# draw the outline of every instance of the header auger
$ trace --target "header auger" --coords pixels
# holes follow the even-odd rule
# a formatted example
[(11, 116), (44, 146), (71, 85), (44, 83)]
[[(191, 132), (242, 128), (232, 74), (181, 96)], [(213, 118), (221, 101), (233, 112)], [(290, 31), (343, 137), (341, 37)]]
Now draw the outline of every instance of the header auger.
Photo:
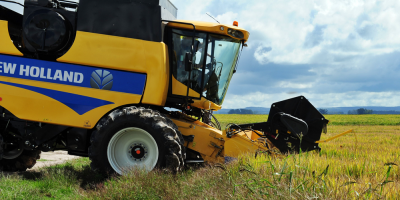
[[(41, 151), (67, 150), (69, 154), (90, 157), (92, 168), (101, 172), (122, 174), (131, 167), (141, 167), (146, 169), (165, 168), (175, 172), (181, 170), (186, 163), (224, 162), (226, 157), (236, 157), (242, 153), (265, 151), (275, 147), (283, 152), (319, 150), (318, 141), (328, 122), (304, 97), (298, 97), (273, 104), (267, 123), (231, 125), (223, 132), (211, 112), (220, 110), (232, 76), (236, 71), (239, 54), (249, 37), (249, 32), (239, 27), (236, 22), (233, 26), (214, 23), (176, 20), (176, 8), (167, 0), (82, 0), (78, 3), (61, 0), (26, 0), (22, 15), (0, 5), (0, 166), (1, 170), (22, 171), (33, 166)], [(180, 110), (170, 112), (166, 107)]]

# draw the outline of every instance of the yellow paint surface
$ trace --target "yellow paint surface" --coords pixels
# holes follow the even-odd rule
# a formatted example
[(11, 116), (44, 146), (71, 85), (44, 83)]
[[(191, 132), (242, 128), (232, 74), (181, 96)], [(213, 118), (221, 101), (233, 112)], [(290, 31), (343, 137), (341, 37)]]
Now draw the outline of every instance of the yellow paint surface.
[[(208, 22), (195, 21), (177, 20), (175, 21), (179, 22), (190, 23), (195, 25), (196, 29), (196, 31), (200, 31), (218, 34), (225, 35), (236, 39), (240, 39), (232, 36), (228, 34), (228, 28), (240, 31), (244, 34), (244, 38), (240, 40), (242, 40), (246, 43), (250, 35), (250, 33), (246, 30), (244, 29), (239, 27), (221, 24)], [(182, 24), (170, 22), (167, 26), (176, 28), (180, 28), (189, 29), (193, 30), (193, 26), (191, 25)], [(223, 27), (223, 29), (220, 28)]]
[(77, 31), (76, 39), (70, 50), (65, 55), (58, 59), (58, 61), (62, 62), (78, 64), (90, 66), (95, 66), (113, 69), (147, 74), (147, 78), (145, 90), (142, 103), (154, 105), (164, 106), (166, 100), (168, 89), (169, 71), (166, 57), (167, 57), (166, 45), (161, 42), (153, 42), (136, 39), (127, 38), (100, 34)]
[(0, 20), (0, 53), (12, 55), (22, 56), (23, 55), (14, 45), (10, 37), (8, 30), (8, 22), (6, 21)]

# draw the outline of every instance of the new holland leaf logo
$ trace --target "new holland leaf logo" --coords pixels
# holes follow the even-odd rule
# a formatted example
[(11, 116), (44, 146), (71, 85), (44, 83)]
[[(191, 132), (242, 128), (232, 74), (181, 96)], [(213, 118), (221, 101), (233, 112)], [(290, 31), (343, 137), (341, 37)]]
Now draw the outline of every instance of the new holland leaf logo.
[(111, 89), (113, 85), (113, 76), (109, 71), (105, 70), (96, 70), (92, 72), (90, 84), (92, 88), (107, 90), (111, 90)]

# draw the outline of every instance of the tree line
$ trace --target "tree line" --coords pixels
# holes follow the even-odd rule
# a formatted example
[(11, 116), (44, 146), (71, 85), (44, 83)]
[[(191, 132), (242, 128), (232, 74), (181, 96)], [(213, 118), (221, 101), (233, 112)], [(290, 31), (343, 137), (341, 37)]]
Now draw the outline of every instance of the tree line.
[[(400, 114), (400, 111), (377, 111), (364, 108), (360, 108), (358, 109), (350, 110), (346, 113), (352, 115), (373, 114)], [(259, 112), (248, 109), (233, 109), (229, 110), (228, 114), (259, 114)], [(327, 110), (329, 109), (321, 109), (323, 108), (317, 110), (322, 114), (346, 114), (343, 112), (331, 112)]]
[(358, 115), (363, 114), (373, 114), (373, 110), (371, 110), (363, 108), (360, 108), (355, 110), (350, 110), (349, 109), (348, 114), (360, 114)]
[[(369, 109), (364, 108), (360, 108), (358, 109), (350, 110), (346, 113), (349, 114), (354, 115), (371, 114), (400, 114), (400, 111), (377, 111)], [(329, 112), (328, 109), (318, 109), (321, 114), (346, 114), (342, 112)]]
[(232, 109), (227, 113), (230, 114), (256, 114), (252, 111), (254, 110), (246, 109)]
[[(363, 108), (358, 108), (360, 109), (350, 110), (349, 110), (347, 114), (354, 114), (352, 115), (357, 114), (373, 114), (373, 110), (371, 110)], [(321, 114), (345, 114), (343, 112), (337, 113), (329, 113), (328, 110), (329, 109), (318, 109)]]

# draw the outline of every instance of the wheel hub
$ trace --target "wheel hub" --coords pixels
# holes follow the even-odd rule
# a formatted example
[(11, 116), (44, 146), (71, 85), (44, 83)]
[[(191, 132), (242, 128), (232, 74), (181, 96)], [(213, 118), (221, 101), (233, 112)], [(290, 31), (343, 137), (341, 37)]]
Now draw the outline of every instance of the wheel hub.
[(142, 161), (146, 158), (147, 154), (148, 154), (147, 149), (143, 144), (139, 143), (135, 143), (131, 145), (130, 146), (128, 153), (129, 157), (135, 161)]
[(107, 154), (108, 160), (112, 168), (118, 173), (122, 175), (133, 167), (137, 167), (146, 169), (147, 171), (151, 171), (156, 165), (158, 160), (159, 154), (158, 146), (151, 134), (144, 130), (139, 128), (133, 127), (128, 127), (119, 131), (113, 136), (109, 142), (107, 149)]
[(12, 143), (6, 143), (3, 148), (3, 159), (14, 159), (20, 156), (24, 150), (22, 143), (18, 144)]

